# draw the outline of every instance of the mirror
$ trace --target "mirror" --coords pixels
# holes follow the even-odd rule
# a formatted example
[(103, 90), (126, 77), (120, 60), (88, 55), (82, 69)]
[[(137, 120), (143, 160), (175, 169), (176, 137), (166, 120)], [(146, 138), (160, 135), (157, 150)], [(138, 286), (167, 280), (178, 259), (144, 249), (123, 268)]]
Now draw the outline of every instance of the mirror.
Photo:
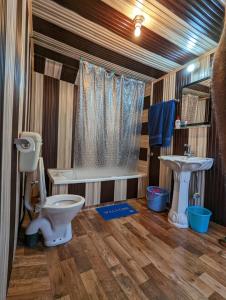
[(183, 87), (182, 91), (181, 108), (181, 121), (187, 126), (201, 125), (210, 124), (211, 102), (211, 78), (206, 78)]

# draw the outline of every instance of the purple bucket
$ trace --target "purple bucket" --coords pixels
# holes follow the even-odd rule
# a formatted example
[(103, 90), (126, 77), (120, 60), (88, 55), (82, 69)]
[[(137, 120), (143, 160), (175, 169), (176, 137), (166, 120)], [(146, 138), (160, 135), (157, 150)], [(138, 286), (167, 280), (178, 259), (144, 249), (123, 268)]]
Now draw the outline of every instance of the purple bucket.
[(147, 196), (146, 194), (147, 200), (147, 204), (148, 208), (156, 212), (161, 212), (165, 210), (166, 210), (166, 206), (169, 199), (169, 192), (166, 190), (156, 186), (148, 186), (147, 189)]

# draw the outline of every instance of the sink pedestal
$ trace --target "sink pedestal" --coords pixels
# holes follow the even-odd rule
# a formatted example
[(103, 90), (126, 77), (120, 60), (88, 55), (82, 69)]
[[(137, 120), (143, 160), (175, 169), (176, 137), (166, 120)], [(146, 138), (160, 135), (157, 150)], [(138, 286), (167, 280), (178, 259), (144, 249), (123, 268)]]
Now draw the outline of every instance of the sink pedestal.
[(191, 172), (189, 171), (181, 171), (183, 172), (174, 171), (174, 187), (172, 205), (168, 217), (168, 221), (172, 224), (179, 228), (188, 228), (188, 220), (186, 211), (188, 206), (188, 196), (189, 184), (191, 176)]
[(192, 157), (173, 155), (169, 155), (167, 156), (160, 156), (159, 159), (168, 167), (174, 171), (174, 186), (172, 206), (169, 213), (168, 217), (168, 221), (174, 225), (179, 228), (188, 228), (188, 220), (186, 212), (188, 206), (188, 202), (189, 184), (191, 176), (191, 172), (207, 170), (211, 168), (213, 164), (213, 158)]

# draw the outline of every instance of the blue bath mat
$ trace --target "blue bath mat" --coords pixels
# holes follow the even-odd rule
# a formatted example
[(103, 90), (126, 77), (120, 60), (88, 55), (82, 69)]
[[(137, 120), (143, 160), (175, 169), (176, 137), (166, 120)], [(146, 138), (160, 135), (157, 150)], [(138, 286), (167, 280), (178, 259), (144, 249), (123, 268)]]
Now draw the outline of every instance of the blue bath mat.
[(126, 203), (121, 203), (123, 204), (119, 204), (107, 206), (96, 208), (96, 210), (104, 219), (106, 221), (117, 218), (124, 217), (134, 214), (138, 213), (132, 206)]

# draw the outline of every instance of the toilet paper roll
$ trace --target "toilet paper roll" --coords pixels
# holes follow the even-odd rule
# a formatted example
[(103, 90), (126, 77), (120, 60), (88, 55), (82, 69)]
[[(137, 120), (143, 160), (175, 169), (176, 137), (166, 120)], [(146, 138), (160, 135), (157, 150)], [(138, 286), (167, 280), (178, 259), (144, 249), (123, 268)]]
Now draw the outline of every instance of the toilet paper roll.
[[(16, 144), (17, 150), (21, 152), (21, 153), (25, 153), (34, 152), (35, 150), (35, 144), (34, 140), (30, 137), (23, 137), (21, 138), (21, 142), (20, 144)], [(28, 142), (28, 146), (22, 143), (22, 140), (26, 140)]]

